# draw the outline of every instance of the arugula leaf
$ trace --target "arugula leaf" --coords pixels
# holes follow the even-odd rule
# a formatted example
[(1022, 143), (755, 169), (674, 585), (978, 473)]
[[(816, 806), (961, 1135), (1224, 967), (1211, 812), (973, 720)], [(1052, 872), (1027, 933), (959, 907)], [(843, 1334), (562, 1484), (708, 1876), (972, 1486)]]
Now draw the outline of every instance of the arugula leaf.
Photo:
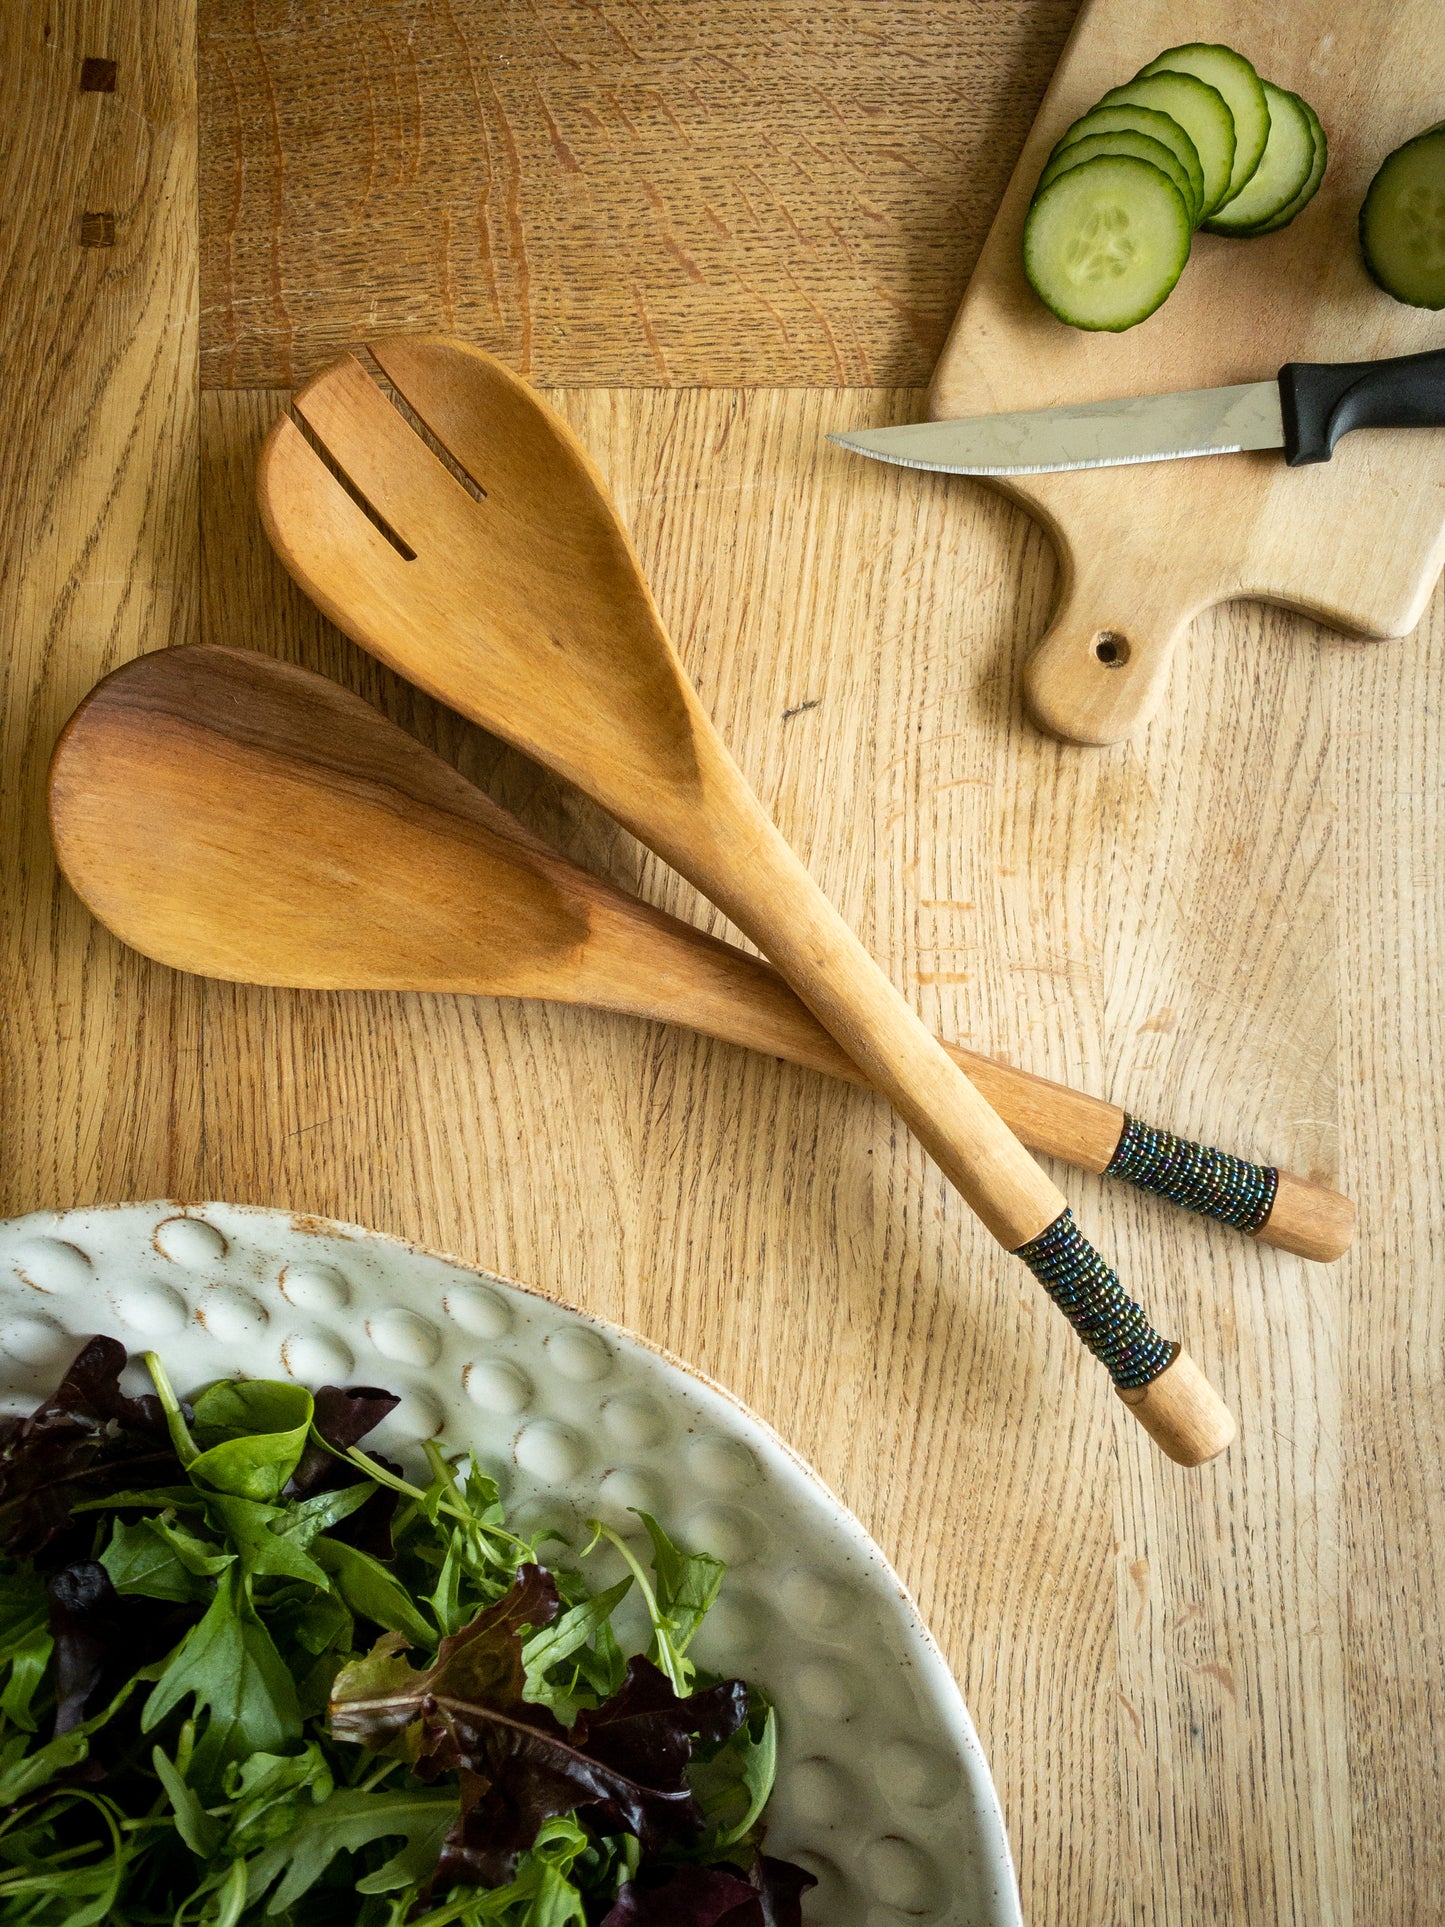
[(273, 1752), (302, 1735), (294, 1683), (263, 1624), (246, 1601), (234, 1573), (221, 1582), (205, 1615), (171, 1654), (142, 1712), (141, 1729), (148, 1733), (185, 1700), (194, 1700), (195, 1716), (206, 1715), (206, 1724), (193, 1756), (194, 1776), (208, 1795), (229, 1762), (256, 1752)]
[[(177, 1535), (186, 1546), (188, 1556), (184, 1561), (170, 1531), (159, 1518), (129, 1523), (115, 1519), (110, 1541), (99, 1559), (118, 1595), (136, 1595), (179, 1603), (204, 1601), (210, 1598), (214, 1573), (225, 1569), (234, 1555), (216, 1555), (192, 1535)], [(210, 1575), (204, 1572), (205, 1565), (214, 1568)]]
[(576, 1689), (579, 1676), (585, 1687), (590, 1684), (586, 1674), (575, 1668), (572, 1682), (559, 1684), (547, 1679), (550, 1670), (578, 1652), (604, 1627), (633, 1584), (631, 1574), (603, 1593), (581, 1601), (559, 1617), (551, 1626), (536, 1631), (522, 1642), (522, 1655), (526, 1681), (523, 1697), (529, 1702), (546, 1706), (567, 1725), (576, 1717), (580, 1697)]
[(515, 1923), (515, 1927), (586, 1927), (587, 1914), (584, 1897), (570, 1877), (579, 1861), (593, 1852), (590, 1838), (570, 1816), (561, 1816), (542, 1825), (533, 1847), (521, 1858), (514, 1880), (481, 1895), (474, 1889), (453, 1889), (446, 1904), (415, 1919), (414, 1927), (447, 1927), (450, 1922), (483, 1923)]
[(335, 1592), (320, 1593), (311, 1588), (285, 1587), (268, 1594), (263, 1606), (266, 1623), (290, 1667), (295, 1680), (300, 1711), (304, 1721), (324, 1716), (335, 1675), (351, 1656), (355, 1643), (353, 1614)]
[(7, 1675), (0, 1696), (0, 1715), (26, 1732), (34, 1732), (38, 1724), (31, 1707), (53, 1650), (53, 1640), (48, 1628), (49, 1596), (32, 1567), (0, 1559), (0, 1671)]
[(353, 1646), (353, 1617), (348, 1607), (334, 1591), (318, 1592), (308, 1587), (288, 1586), (269, 1593), (264, 1603), (264, 1614), (268, 1628), (278, 1643), (297, 1646), (307, 1656), (318, 1657), (343, 1641), (348, 1654)]
[(406, 1591), (383, 1565), (361, 1550), (342, 1541), (322, 1537), (313, 1546), (320, 1566), (332, 1577), (337, 1593), (354, 1614), (382, 1627), (405, 1635), (412, 1643), (429, 1647), (435, 1644), (437, 1633), (413, 1604)]
[(590, 1521), (593, 1536), (588, 1551), (603, 1537), (610, 1542), (624, 1560), (638, 1583), (654, 1632), (650, 1653), (680, 1695), (690, 1691), (696, 1670), (685, 1651), (702, 1619), (715, 1599), (725, 1571), (723, 1564), (707, 1554), (685, 1554), (672, 1542), (651, 1515), (639, 1511), (635, 1514), (644, 1521), (653, 1544), (655, 1584), (649, 1583), (632, 1549), (620, 1535), (599, 1519)]
[(54, 1641), (43, 1621), (24, 1636), (14, 1639), (5, 1655), (8, 1675), (0, 1700), (0, 1712), (7, 1721), (27, 1732), (37, 1731), (38, 1721), (33, 1711), (34, 1697), (43, 1680), (53, 1652)]
[(214, 1493), (209, 1496), (207, 1510), (212, 1519), (218, 1522), (238, 1554), (245, 1577), (272, 1576), (299, 1580), (325, 1591), (329, 1583), (325, 1572), (290, 1535), (272, 1528), (285, 1520), (283, 1508), (244, 1497)]
[(730, 1848), (746, 1840), (765, 1807), (775, 1781), (777, 1762), (777, 1719), (773, 1704), (759, 1688), (752, 1688), (747, 1718), (718, 1752), (694, 1768), (689, 1779), (706, 1819), (715, 1826), (709, 1838), (710, 1851)]
[(214, 1913), (207, 1927), (238, 1927), (246, 1908), (247, 1898), (247, 1876), (244, 1861), (234, 1861), (216, 1893)]
[(705, 1553), (687, 1553), (678, 1548), (651, 1513), (637, 1511), (652, 1544), (658, 1608), (672, 1626), (672, 1642), (678, 1651), (685, 1653), (706, 1613), (716, 1600), (726, 1569), (724, 1563)]
[(224, 1831), (219, 1822), (206, 1812), (198, 1796), (189, 1785), (180, 1770), (160, 1745), (156, 1743), (151, 1752), (152, 1767), (164, 1788), (174, 1814), (176, 1829), (185, 1843), (198, 1858), (209, 1861), (216, 1852)]
[(46, 1784), (58, 1773), (84, 1760), (88, 1754), (89, 1722), (73, 1727), (27, 1754), (25, 1733), (17, 1734), (0, 1749), (0, 1807), (13, 1806)]
[(137, 1686), (155, 1679), (160, 1667), (152, 1666), (139, 1669), (98, 1713), (52, 1738), (34, 1751), (26, 1752), (27, 1734), (17, 1733), (0, 1748), (0, 1808), (12, 1807), (49, 1783), (56, 1775), (83, 1762), (89, 1753), (89, 1739), (121, 1710)]
[(267, 1911), (272, 1914), (284, 1913), (319, 1880), (338, 1853), (358, 1851), (376, 1841), (400, 1837), (404, 1844), (384, 1866), (358, 1883), (358, 1889), (377, 1894), (424, 1881), (435, 1867), (441, 1844), (457, 1813), (456, 1789), (366, 1792), (359, 1790), (338, 1790), (327, 1800), (302, 1813), (295, 1826), (247, 1861), (248, 1892), (258, 1898), (284, 1873)]
[(320, 1745), (309, 1740), (300, 1755), (254, 1754), (246, 1761), (232, 1761), (222, 1776), (222, 1794), (231, 1803), (225, 1824), (225, 1849), (232, 1856), (247, 1856), (285, 1836), (315, 1807), (330, 1799), (334, 1790), (334, 1777)]
[[(46, 1802), (51, 1821), (69, 1809), (71, 1818), (98, 1813), (105, 1833), (99, 1841), (72, 1838), (65, 1848), (48, 1856), (38, 1850), (54, 1841), (36, 1840), (34, 1852), (26, 1852), (27, 1841), (16, 1842), (24, 1870), (0, 1878), (7, 1922), (53, 1923), (53, 1927), (91, 1927), (110, 1916), (135, 1848), (122, 1837), (120, 1823), (124, 1816), (114, 1801), (82, 1788), (68, 1788)], [(76, 1856), (99, 1848), (99, 1858), (79, 1863)], [(63, 1914), (52, 1911), (51, 1901), (64, 1908)]]

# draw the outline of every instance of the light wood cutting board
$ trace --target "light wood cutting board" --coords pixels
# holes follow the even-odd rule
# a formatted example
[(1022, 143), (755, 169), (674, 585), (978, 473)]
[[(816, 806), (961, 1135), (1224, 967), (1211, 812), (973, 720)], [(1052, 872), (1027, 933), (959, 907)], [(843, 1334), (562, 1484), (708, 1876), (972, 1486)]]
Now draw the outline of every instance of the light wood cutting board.
[[(1183, 10), (1171, 0), (1090, 0), (1080, 17), (1030, 134), (936, 369), (928, 407), (935, 418), (1262, 379), (1290, 360), (1359, 360), (1445, 345), (1445, 316), (1401, 306), (1374, 286), (1360, 260), (1355, 218), (1368, 183), (1384, 154), (1445, 113), (1445, 17), (1440, 0), (1294, 0), (1287, 7), (1214, 0)], [(1399, 637), (1414, 627), (1445, 559), (1445, 431), (1386, 431), (1347, 437), (1330, 463), (1296, 470), (1271, 453), (1017, 478), (1001, 484), (1050, 528), (1064, 563), (1060, 607), (1024, 674), (1029, 707), (1045, 729), (1084, 744), (1116, 743), (1142, 724), (1164, 691), (1174, 644), (1200, 610), (1245, 595), (1299, 609), (1365, 638)], [(1330, 164), (1318, 196), (1288, 229), (1243, 242), (1200, 234), (1177, 290), (1150, 320), (1118, 336), (1075, 331), (1054, 320), (1026, 285), (1019, 242), (1029, 197), (1048, 152), (1067, 124), (1156, 53), (1185, 39), (1226, 42), (1248, 55), (1267, 78), (1302, 93), (1318, 110), (1330, 139)]]

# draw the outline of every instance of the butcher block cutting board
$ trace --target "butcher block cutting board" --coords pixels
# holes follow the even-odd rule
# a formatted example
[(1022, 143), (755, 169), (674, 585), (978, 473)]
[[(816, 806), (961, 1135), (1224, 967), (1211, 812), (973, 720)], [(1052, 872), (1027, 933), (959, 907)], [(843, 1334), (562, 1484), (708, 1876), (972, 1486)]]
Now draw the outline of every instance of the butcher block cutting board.
[[(1445, 114), (1445, 8), (1440, 0), (1300, 0), (1252, 7), (1239, 0), (1087, 0), (1014, 173), (934, 374), (929, 414), (942, 418), (1262, 379), (1290, 360), (1360, 360), (1445, 346), (1445, 315), (1402, 306), (1377, 288), (1363, 268), (1355, 233), (1358, 208), (1374, 171), (1389, 150)], [(1040, 725), (1062, 737), (1091, 745), (1119, 742), (1141, 726), (1165, 690), (1174, 645), (1197, 613), (1220, 601), (1247, 595), (1303, 611), (1349, 633), (1381, 640), (1414, 628), (1445, 559), (1445, 431), (1362, 432), (1344, 440), (1329, 464), (1290, 470), (1280, 454), (1251, 454), (1012, 478), (998, 484), (1036, 513), (1055, 537), (1064, 567), (1060, 607), (1024, 674), (1028, 705)], [(1019, 243), (1029, 197), (1051, 147), (1070, 122), (1162, 49), (1189, 40), (1226, 42), (1248, 55), (1266, 78), (1304, 95), (1318, 111), (1330, 138), (1330, 163), (1318, 196), (1291, 226), (1271, 236), (1241, 241), (1200, 234), (1176, 291), (1148, 321), (1119, 335), (1077, 331), (1055, 320), (1027, 287)]]

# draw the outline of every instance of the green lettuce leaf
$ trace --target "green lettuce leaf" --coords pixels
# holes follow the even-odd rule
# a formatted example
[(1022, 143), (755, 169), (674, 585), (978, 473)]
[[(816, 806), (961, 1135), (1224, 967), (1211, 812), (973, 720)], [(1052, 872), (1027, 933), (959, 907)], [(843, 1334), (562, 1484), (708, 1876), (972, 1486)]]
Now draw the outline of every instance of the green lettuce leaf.
[(311, 1394), (299, 1386), (273, 1381), (229, 1381), (213, 1386), (195, 1401), (193, 1428), (196, 1442), (204, 1447), (187, 1468), (192, 1481), (204, 1489), (262, 1503), (276, 1502), (306, 1449), (314, 1407)]

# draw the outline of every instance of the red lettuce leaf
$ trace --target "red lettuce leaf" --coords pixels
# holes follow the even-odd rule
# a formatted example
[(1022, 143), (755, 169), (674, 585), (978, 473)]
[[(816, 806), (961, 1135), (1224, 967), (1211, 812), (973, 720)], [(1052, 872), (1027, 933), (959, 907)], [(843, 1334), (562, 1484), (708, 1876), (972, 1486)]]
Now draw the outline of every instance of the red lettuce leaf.
[(759, 1894), (763, 1927), (801, 1927), (801, 1896), (817, 1884), (816, 1876), (792, 1862), (758, 1853), (749, 1877)]
[(118, 1595), (105, 1568), (96, 1561), (79, 1560), (52, 1574), (47, 1582), (49, 1630), (54, 1641), (50, 1678), (56, 1697), (54, 1736), (68, 1732), (106, 1704), (135, 1673), (169, 1652), (200, 1615), (197, 1605), (167, 1607), (150, 1598)]
[(183, 1480), (183, 1472), (170, 1440), (159, 1400), (150, 1395), (132, 1399), (121, 1391), (118, 1377), (128, 1361), (124, 1347), (112, 1337), (96, 1336), (81, 1349), (55, 1391), (26, 1418), (0, 1418), (0, 1549), (15, 1557), (32, 1558), (54, 1542), (69, 1524), (72, 1505), (79, 1499), (101, 1497), (135, 1485)]
[(438, 1892), (455, 1885), (497, 1886), (507, 1882), (544, 1821), (572, 1812), (598, 1832), (631, 1832), (648, 1852), (696, 1841), (701, 1821), (685, 1773), (697, 1740), (716, 1745), (732, 1733), (746, 1713), (746, 1688), (734, 1681), (682, 1700), (659, 1671), (644, 1659), (633, 1659), (620, 1692), (565, 1730), (548, 1709), (525, 1701), (522, 1631), (551, 1624), (561, 1607), (555, 1584), (541, 1568), (526, 1565), (507, 1594), (468, 1626), (442, 1642), (434, 1664), (418, 1672), (400, 1655), (398, 1635), (389, 1635), (365, 1658), (342, 1670), (332, 1691), (332, 1736), (380, 1750), (404, 1751), (418, 1777), (427, 1782), (452, 1771), (462, 1776), (461, 1812), (443, 1848), (434, 1884)]
[(605, 1916), (601, 1927), (722, 1927), (756, 1927), (761, 1918), (757, 1894), (746, 1878), (736, 1870), (725, 1866), (641, 1869), (635, 1878), (623, 1884), (612, 1908)]
[(400, 1402), (398, 1396), (382, 1389), (366, 1386), (343, 1388), (327, 1384), (314, 1395), (313, 1426), (326, 1445), (310, 1440), (288, 1483), (286, 1497), (299, 1499), (348, 1486), (365, 1476), (361, 1469), (335, 1457), (361, 1442)]
[(634, 1879), (624, 1884), (600, 1927), (801, 1927), (801, 1894), (816, 1883), (814, 1877), (792, 1863), (758, 1855), (748, 1875), (729, 1865), (642, 1868)]
[(742, 1680), (730, 1680), (680, 1699), (662, 1671), (641, 1655), (631, 1659), (618, 1692), (596, 1709), (581, 1711), (569, 1735), (569, 1743), (634, 1780), (646, 1777), (648, 1784), (676, 1789), (686, 1788), (686, 1770), (698, 1742), (708, 1747), (720, 1745), (737, 1730), (748, 1712), (748, 1689)]

